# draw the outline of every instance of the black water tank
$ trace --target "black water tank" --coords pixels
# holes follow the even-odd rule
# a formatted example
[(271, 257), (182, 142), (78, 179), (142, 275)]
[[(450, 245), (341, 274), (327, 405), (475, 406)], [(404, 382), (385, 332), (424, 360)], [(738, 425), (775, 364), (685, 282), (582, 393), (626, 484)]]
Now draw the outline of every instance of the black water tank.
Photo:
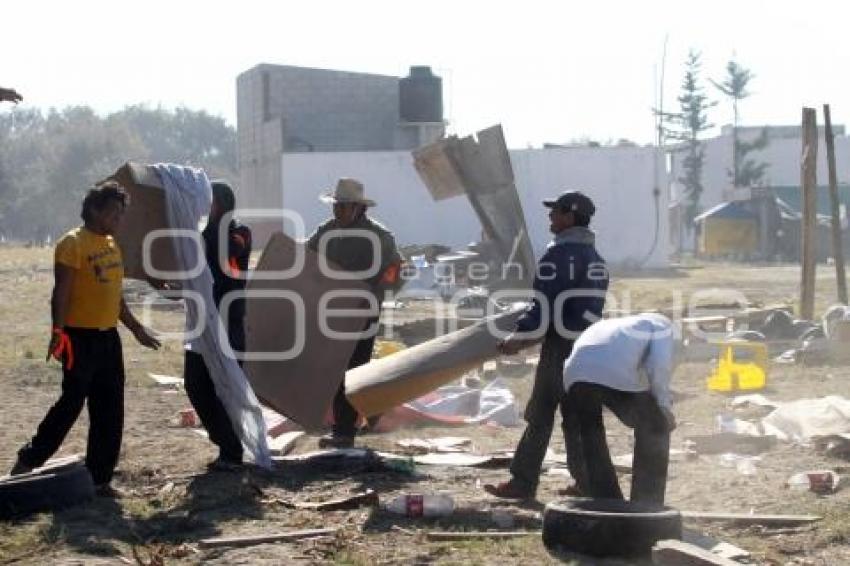
[(442, 97), (442, 79), (433, 74), (429, 66), (412, 66), (409, 75), (399, 80), (399, 113), (401, 121), (412, 122), (442, 122), (443, 118)]

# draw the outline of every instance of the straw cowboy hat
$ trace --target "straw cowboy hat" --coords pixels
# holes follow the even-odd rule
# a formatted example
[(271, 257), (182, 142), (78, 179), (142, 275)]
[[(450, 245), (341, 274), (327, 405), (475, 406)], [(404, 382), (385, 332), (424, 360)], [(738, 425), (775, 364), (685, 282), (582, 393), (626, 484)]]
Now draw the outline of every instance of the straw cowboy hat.
[(360, 182), (351, 178), (340, 178), (334, 190), (323, 194), (319, 197), (321, 201), (329, 204), (340, 203), (355, 203), (362, 204), (369, 207), (376, 206), (376, 202), (365, 197), (364, 185)]

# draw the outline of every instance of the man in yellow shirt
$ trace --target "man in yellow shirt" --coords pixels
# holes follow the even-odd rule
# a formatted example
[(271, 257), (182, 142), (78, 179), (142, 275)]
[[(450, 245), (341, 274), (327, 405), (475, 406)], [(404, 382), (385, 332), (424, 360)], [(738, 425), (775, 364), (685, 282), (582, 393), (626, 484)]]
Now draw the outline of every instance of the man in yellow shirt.
[(83, 201), (81, 216), (85, 224), (70, 231), (56, 243), (54, 268), (55, 282), (51, 298), (52, 332), (46, 359), (54, 357), (63, 363), (62, 393), (38, 427), (36, 434), (19, 452), (12, 474), (24, 473), (43, 464), (59, 447), (87, 401), (90, 421), (86, 460), (98, 493), (105, 496), (118, 495), (110, 483), (119, 456), (123, 425), (123, 391), (125, 379), (121, 343), (116, 327), (119, 319), (143, 346), (156, 349), (161, 345), (131, 313), (122, 297), (123, 266), (121, 252), (113, 236), (122, 218), (129, 199), (125, 190), (113, 181), (89, 190)]

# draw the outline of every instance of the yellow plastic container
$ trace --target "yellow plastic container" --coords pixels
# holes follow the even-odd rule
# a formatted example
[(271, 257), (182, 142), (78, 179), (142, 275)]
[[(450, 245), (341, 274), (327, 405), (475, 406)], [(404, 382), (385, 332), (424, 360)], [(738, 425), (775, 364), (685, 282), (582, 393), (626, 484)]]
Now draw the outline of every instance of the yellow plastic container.
[(759, 390), (765, 388), (768, 362), (768, 352), (766, 344), (760, 342), (738, 341), (719, 343), (720, 349), (720, 355), (715, 373), (708, 378), (707, 386), (710, 391), (722, 392)]

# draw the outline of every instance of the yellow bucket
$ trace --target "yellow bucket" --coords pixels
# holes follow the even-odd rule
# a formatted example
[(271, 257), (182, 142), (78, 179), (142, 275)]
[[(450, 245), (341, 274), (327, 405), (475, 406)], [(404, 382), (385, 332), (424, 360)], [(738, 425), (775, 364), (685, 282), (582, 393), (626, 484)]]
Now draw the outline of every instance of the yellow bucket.
[(736, 341), (736, 342), (720, 342), (720, 355), (716, 370), (708, 379), (707, 386), (710, 391), (727, 392), (745, 390), (758, 390), (765, 387), (768, 361), (768, 352), (766, 344), (760, 342)]

